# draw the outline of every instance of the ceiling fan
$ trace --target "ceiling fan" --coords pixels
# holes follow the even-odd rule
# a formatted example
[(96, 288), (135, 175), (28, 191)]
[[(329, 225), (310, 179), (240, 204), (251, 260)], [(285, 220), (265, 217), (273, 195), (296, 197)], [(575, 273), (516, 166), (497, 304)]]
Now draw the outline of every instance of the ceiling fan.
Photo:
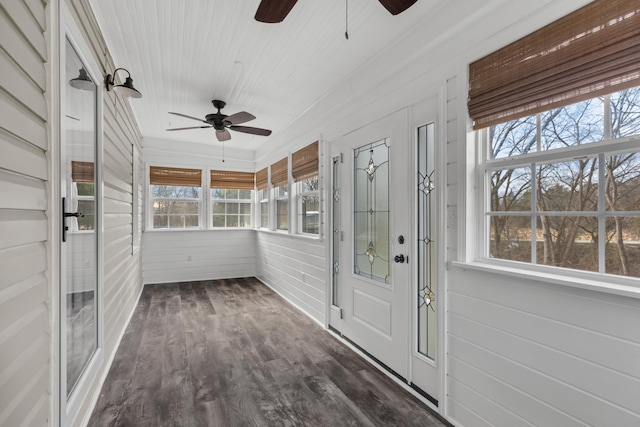
[[(265, 23), (275, 23), (282, 22), (296, 4), (297, 0), (262, 0), (257, 10), (255, 17), (257, 21)], [(418, 0), (378, 0), (392, 15), (400, 14), (414, 4)]]
[(270, 136), (273, 131), (265, 129), (238, 125), (255, 119), (256, 117), (251, 114), (243, 111), (230, 115), (222, 114), (220, 110), (224, 108), (226, 104), (224, 101), (216, 100), (212, 100), (213, 105), (218, 111), (215, 113), (207, 114), (204, 120), (191, 116), (180, 113), (172, 112), (168, 113), (208, 124), (205, 126), (198, 126), (178, 128), (167, 129), (167, 131), (174, 131), (191, 129), (210, 128), (214, 128), (216, 132), (216, 136), (219, 142), (231, 140), (231, 135), (228, 130), (263, 136)]

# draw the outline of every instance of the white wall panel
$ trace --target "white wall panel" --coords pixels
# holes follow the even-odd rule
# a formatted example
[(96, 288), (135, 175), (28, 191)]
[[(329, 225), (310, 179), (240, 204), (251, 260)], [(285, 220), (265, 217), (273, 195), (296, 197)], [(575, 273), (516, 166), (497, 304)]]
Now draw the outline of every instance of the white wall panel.
[(51, 422), (49, 415), (49, 377), (53, 368), (49, 362), (51, 346), (48, 303), (50, 298), (46, 274), (48, 253), (46, 245), (48, 229), (46, 211), (48, 198), (46, 193), (47, 167), (46, 158), (49, 147), (46, 135), (46, 123), (48, 115), (44, 93), (46, 86), (45, 64), (47, 53), (43, 19), (36, 21), (32, 16), (44, 17), (45, 5), (41, 2), (29, 4), (30, 10), (22, 1), (2, 2), (0, 9), (0, 123), (0, 266), (0, 425), (16, 426), (27, 420), (34, 425), (45, 425)]
[(310, 316), (320, 323), (325, 325), (325, 308), (329, 282), (324, 267), (326, 263), (326, 256), (325, 241), (311, 239), (270, 232), (256, 231), (256, 276)]
[(145, 284), (178, 282), (183, 281), (217, 279), (240, 277), (253, 277), (255, 273), (255, 230), (220, 230), (194, 231), (190, 230), (168, 231), (153, 231), (143, 233), (142, 248), (143, 275)]
[[(576, 289), (563, 289), (534, 280), (518, 280), (493, 274), (464, 271), (454, 268), (450, 273), (450, 286), (448, 306), (449, 367), (450, 387), (460, 383), (478, 392), (499, 407), (505, 408), (537, 425), (640, 425), (640, 367), (640, 338), (637, 327), (640, 316), (640, 306), (625, 298)], [(457, 404), (473, 409), (475, 400), (452, 394)], [(485, 406), (487, 413), (495, 410)], [(499, 422), (493, 425), (512, 425)]]

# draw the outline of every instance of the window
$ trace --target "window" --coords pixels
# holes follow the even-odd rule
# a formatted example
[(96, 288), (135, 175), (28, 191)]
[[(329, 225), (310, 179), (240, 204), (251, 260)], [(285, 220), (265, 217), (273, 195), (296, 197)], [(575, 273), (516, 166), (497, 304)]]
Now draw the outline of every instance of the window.
[(297, 183), (297, 194), (299, 218), (298, 222), (300, 233), (315, 234), (319, 234), (319, 185), (318, 174), (312, 177), (307, 178)]
[(276, 230), (289, 230), (288, 200), (288, 189), (287, 184), (283, 186), (279, 186), (274, 188), (275, 199), (276, 205)]
[(202, 174), (200, 169), (192, 169), (161, 167), (151, 166), (150, 171), (151, 202), (153, 207), (152, 216), (152, 225), (154, 229), (171, 228), (196, 228), (200, 226), (199, 218), (201, 199)]
[(264, 189), (258, 191), (258, 196), (260, 215), (260, 228), (269, 228), (269, 196), (268, 189), (264, 188)]
[(639, 2), (595, 0), (582, 8), (507, 46), (471, 64), (469, 70), (469, 112), (474, 122), (474, 129), (482, 130), (485, 152), (479, 168), (484, 177), (484, 257), (603, 273), (640, 277), (640, 268), (635, 262), (640, 256), (640, 133), (640, 51), (628, 48), (639, 43), (640, 7)]
[(94, 162), (71, 161), (72, 187), (70, 194), (70, 198), (71, 202), (70, 209), (76, 212), (80, 212), (84, 215), (70, 222), (70, 231), (87, 231), (94, 230), (95, 218)]
[(640, 258), (640, 106), (640, 88), (632, 88), (607, 96), (596, 98), (493, 126), (487, 131), (488, 159), (485, 163), (485, 175), (488, 183), (488, 257), (606, 273), (640, 277), (640, 265), (633, 260)]
[(254, 178), (254, 173), (213, 170), (210, 172), (211, 178), (210, 182), (212, 210), (212, 227), (216, 228), (221, 227), (251, 227), (251, 203), (253, 198)]
[(289, 226), (288, 195), (289, 197), (288, 184), (288, 157), (285, 158), (275, 163), (271, 167), (271, 181), (274, 192), (274, 196), (276, 208), (276, 230), (288, 230)]
[(317, 141), (292, 154), (292, 174), (293, 178), (296, 183), (296, 192), (298, 219), (298, 233), (319, 234), (320, 212), (319, 187), (318, 170), (319, 172), (318, 151), (318, 143)]
[(268, 168), (265, 168), (258, 171), (255, 176), (258, 199), (259, 204), (260, 228), (269, 228), (269, 203), (268, 180)]
[(251, 212), (252, 190), (225, 189), (217, 188), (211, 188), (212, 210), (212, 227), (216, 228), (221, 227), (251, 227)]

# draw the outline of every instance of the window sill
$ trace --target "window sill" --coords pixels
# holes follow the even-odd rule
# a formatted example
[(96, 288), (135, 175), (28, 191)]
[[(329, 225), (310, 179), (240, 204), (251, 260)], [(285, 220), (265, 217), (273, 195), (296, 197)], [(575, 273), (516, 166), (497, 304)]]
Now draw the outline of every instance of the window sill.
[[(455, 261), (450, 263), (451, 267), (463, 270), (467, 270), (495, 274), (507, 277), (522, 279), (563, 286), (640, 299), (640, 284), (637, 279), (630, 279), (625, 277), (611, 276), (606, 276), (595, 273), (585, 272), (578, 271), (574, 274), (568, 273), (541, 271), (537, 269), (518, 268), (504, 263), (494, 263), (478, 261), (470, 262), (461, 262)], [(553, 267), (546, 267), (552, 270)]]
[(297, 233), (291, 234), (284, 230), (270, 230), (262, 228), (257, 229), (253, 229), (257, 232), (275, 235), (297, 239), (313, 241), (314, 242), (322, 242), (323, 238), (318, 235), (304, 234)]
[(169, 228), (165, 228), (153, 229), (145, 230), (144, 233), (159, 233), (182, 232), (214, 232), (237, 231), (254, 231), (254, 229), (249, 227), (226, 227), (224, 228)]

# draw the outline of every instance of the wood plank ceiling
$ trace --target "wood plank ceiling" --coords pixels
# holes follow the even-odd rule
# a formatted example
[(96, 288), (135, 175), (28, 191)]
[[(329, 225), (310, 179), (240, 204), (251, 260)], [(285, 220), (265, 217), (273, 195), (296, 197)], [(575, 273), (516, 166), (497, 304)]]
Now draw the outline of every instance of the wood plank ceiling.
[[(127, 68), (131, 73), (135, 87), (143, 93), (143, 98), (130, 101), (143, 136), (169, 140), (219, 144), (211, 128), (168, 133), (165, 129), (175, 127), (197, 126), (198, 122), (167, 114), (171, 111), (204, 118), (206, 114), (215, 112), (210, 100), (221, 99), (228, 103), (223, 112), (229, 115), (239, 111), (248, 111), (258, 118), (245, 125), (271, 129), (275, 135), (294, 121), (349, 75), (355, 73), (417, 25), (425, 25), (433, 6), (444, 0), (420, 0), (404, 13), (392, 17), (377, 0), (348, 0), (348, 17), (349, 39), (345, 39), (345, 0), (299, 1), (284, 22), (277, 24), (265, 24), (253, 20), (260, 0), (135, 0), (89, 0), (117, 66)], [(254, 150), (270, 138), (232, 132), (232, 143), (235, 148)]]

